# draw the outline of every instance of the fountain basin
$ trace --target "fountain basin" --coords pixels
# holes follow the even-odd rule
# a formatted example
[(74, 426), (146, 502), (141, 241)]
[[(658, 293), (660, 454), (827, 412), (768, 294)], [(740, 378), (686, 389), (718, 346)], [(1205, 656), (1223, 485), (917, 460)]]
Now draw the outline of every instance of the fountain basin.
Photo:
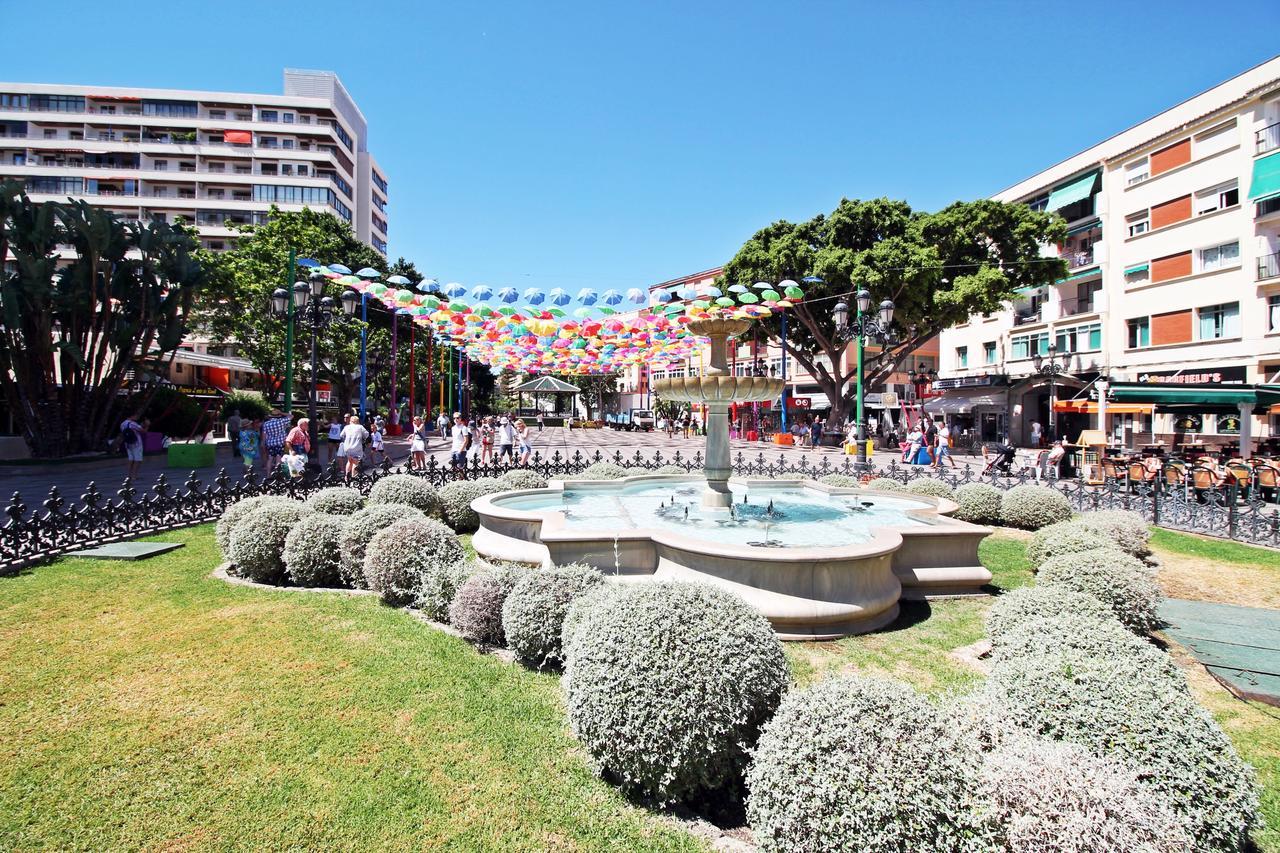
[[(709, 583), (736, 592), (763, 613), (783, 639), (830, 639), (874, 630), (895, 620), (900, 598), (978, 594), (992, 576), (977, 560), (977, 545), (991, 530), (949, 518), (956, 504), (942, 499), (833, 487), (808, 481), (730, 479), (734, 511), (701, 507), (698, 498), (707, 481), (696, 475), (645, 475), (614, 481), (554, 481), (545, 489), (515, 491), (483, 496), (471, 503), (481, 522), (472, 544), (480, 555), (495, 559), (542, 565), (582, 562), (596, 567), (616, 581), (681, 580)], [(777, 509), (772, 519), (767, 514), (768, 501)]]

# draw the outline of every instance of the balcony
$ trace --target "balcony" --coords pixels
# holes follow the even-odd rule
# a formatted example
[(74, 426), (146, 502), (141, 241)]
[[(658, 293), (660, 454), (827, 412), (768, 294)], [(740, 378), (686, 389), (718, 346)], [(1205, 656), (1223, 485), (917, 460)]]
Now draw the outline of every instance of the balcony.
[(1095, 300), (1091, 297), (1085, 297), (1060, 301), (1060, 318), (1066, 318), (1086, 314), (1094, 313), (1097, 309)]
[(1256, 281), (1263, 281), (1280, 278), (1280, 252), (1258, 257), (1257, 277)]
[(1280, 212), (1280, 196), (1258, 201), (1255, 206), (1255, 219), (1266, 217)]
[(1042, 322), (1042, 311), (1038, 308), (1033, 310), (1016, 311), (1013, 318), (1013, 326), (1020, 326), (1034, 324)]
[(1256, 132), (1255, 155), (1259, 155), (1267, 153), (1280, 148), (1280, 122), (1276, 122)]
[(1095, 257), (1093, 248), (1081, 251), (1065, 251), (1059, 256), (1067, 262), (1068, 268), (1072, 270), (1078, 269), (1092, 265)]

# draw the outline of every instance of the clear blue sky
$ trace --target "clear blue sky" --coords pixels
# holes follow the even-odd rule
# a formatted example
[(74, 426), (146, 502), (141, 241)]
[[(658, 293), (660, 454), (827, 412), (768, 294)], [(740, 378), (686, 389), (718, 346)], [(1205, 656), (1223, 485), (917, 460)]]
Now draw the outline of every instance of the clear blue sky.
[(1262, 2), (1148, 4), (1105, 2), (1048, 3), (604, 2), (361, 2), (28, 3), (0, 0), (0, 13), (25, 35), (0, 68), (6, 80), (279, 92), (284, 66), (337, 71), (371, 123), (371, 148), (391, 180), (390, 251), (445, 281), (572, 289), (640, 286), (721, 264), (756, 229), (777, 218), (799, 219), (830, 210), (841, 197), (902, 196), (921, 209), (987, 195), (1272, 56), (1278, 48)]

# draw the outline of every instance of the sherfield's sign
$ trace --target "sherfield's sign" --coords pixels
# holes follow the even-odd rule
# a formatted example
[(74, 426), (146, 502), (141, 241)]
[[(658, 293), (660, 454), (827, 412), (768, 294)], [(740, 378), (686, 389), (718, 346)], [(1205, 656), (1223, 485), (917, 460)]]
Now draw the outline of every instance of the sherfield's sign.
[(1200, 384), (1246, 384), (1246, 369), (1243, 365), (1222, 367), (1202, 368), (1191, 370), (1160, 372), (1149, 372), (1138, 374), (1137, 382), (1148, 383)]

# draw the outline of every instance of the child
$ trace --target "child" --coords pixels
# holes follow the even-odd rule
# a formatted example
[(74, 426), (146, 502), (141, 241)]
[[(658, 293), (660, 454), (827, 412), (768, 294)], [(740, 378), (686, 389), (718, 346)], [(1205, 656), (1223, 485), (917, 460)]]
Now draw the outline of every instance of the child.
[(260, 422), (254, 419), (248, 419), (242, 423), (238, 441), (239, 452), (247, 469), (255, 468), (261, 452), (261, 443)]
[(385, 456), (383, 438), (383, 426), (375, 421), (374, 428), (371, 433), (371, 453), (372, 461), (378, 461), (378, 456)]

